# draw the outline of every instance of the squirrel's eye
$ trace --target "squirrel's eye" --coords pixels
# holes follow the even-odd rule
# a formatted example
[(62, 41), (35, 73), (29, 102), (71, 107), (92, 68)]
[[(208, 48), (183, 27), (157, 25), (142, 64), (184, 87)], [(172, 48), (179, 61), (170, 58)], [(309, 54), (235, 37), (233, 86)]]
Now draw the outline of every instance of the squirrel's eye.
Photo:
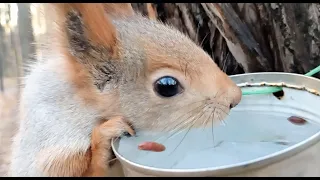
[(159, 95), (163, 97), (171, 97), (176, 95), (182, 92), (183, 89), (182, 88), (178, 80), (173, 77), (167, 76), (166, 76), (158, 79), (154, 84), (154, 89), (158, 95)]

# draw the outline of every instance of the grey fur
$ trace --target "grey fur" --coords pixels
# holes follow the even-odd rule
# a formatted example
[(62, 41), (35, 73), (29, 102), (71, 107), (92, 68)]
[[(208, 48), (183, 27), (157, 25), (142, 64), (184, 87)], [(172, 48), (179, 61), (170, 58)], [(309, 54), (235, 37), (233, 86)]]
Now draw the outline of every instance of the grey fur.
[[(94, 109), (82, 105), (81, 99), (77, 99), (74, 95), (74, 90), (70, 83), (63, 79), (59, 73), (51, 70), (51, 66), (63, 65), (62, 61), (62, 57), (56, 56), (49, 59), (54, 61), (48, 61), (42, 64), (37, 65), (26, 79), (25, 84), (21, 97), (21, 104), (23, 111), (21, 115), (22, 120), (20, 126), (19, 131), (13, 146), (13, 159), (11, 169), (12, 176), (44, 176), (36, 164), (37, 158), (51, 159), (55, 158), (49, 154), (45, 157), (36, 157), (41, 150), (48, 148), (53, 148), (51, 151), (55, 153), (60, 151), (61, 154), (68, 153), (69, 149), (78, 152), (85, 152), (88, 148), (90, 144), (90, 136), (92, 129), (100, 118), (98, 112)], [(59, 67), (63, 69), (64, 67)], [(52, 147), (54, 145), (56, 148)]]

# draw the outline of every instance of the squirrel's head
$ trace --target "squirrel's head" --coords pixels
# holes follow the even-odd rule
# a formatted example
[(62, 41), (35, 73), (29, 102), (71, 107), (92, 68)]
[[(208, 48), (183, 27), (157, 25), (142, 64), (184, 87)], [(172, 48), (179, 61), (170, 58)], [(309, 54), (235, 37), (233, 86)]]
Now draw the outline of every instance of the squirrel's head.
[(87, 70), (93, 82), (87, 86), (93, 86), (97, 89), (97, 93), (103, 93), (114, 90), (119, 92), (120, 111), (133, 125), (137, 129), (148, 129), (173, 130), (218, 122), (228, 114), (230, 109), (238, 104), (241, 98), (241, 91), (226, 74), (222, 72), (209, 55), (187, 37), (173, 28), (156, 21), (148, 19), (134, 13), (130, 4), (102, 4), (96, 3), (88, 4), (77, 3), (73, 4), (55, 4), (60, 19), (59, 24), (63, 36), (62, 41), (66, 46), (68, 57), (80, 64)]

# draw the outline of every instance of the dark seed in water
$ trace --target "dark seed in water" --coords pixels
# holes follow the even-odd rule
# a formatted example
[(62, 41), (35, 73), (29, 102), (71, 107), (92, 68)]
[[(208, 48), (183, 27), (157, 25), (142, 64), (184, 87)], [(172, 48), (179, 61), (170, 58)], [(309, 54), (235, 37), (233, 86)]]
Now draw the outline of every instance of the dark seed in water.
[(275, 92), (274, 91), (273, 95), (280, 100), (282, 99), (284, 95), (284, 91), (282, 89), (281, 91)]
[(302, 118), (294, 116), (292, 116), (288, 118), (289, 121), (294, 124), (301, 125), (305, 124), (307, 121)]

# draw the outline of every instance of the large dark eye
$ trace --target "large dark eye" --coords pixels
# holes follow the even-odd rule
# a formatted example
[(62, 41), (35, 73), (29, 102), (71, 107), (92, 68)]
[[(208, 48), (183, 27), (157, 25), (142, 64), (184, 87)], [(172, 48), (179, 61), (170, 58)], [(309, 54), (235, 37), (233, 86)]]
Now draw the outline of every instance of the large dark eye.
[(174, 78), (169, 76), (164, 76), (166, 77), (162, 77), (156, 81), (154, 85), (154, 89), (158, 95), (162, 96), (163, 97), (170, 97), (174, 96), (178, 94), (183, 90), (178, 80)]

